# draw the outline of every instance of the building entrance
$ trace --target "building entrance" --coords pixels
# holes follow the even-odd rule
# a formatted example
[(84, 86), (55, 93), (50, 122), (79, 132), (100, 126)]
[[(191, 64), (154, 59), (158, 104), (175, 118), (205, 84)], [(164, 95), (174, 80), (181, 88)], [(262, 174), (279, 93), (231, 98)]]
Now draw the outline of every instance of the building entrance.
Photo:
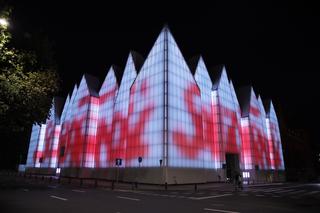
[(235, 174), (240, 174), (239, 160), (239, 156), (238, 154), (230, 153), (226, 153), (226, 175), (228, 179), (229, 180), (233, 180), (235, 176)]

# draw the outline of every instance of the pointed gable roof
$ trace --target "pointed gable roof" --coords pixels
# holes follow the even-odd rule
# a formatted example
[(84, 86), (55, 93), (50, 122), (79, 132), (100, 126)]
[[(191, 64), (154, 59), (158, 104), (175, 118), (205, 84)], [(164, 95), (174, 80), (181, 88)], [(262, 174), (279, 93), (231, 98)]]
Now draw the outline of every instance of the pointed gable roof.
[(270, 113), (270, 110), (272, 102), (271, 99), (267, 99), (263, 101), (264, 106), (267, 117), (269, 117)]
[(64, 104), (62, 112), (60, 121), (63, 122), (65, 121), (65, 119), (68, 107), (70, 103), (70, 95), (68, 94)]
[(112, 64), (108, 72), (109, 72), (111, 68), (113, 70), (117, 85), (119, 85), (121, 81), (121, 80), (123, 77), (123, 69), (119, 66), (113, 64), (113, 66)]
[(201, 56), (202, 55), (197, 55), (195, 56), (194, 56), (190, 59), (188, 61), (188, 65), (193, 75), (195, 75), (196, 71), (197, 68), (199, 63), (200, 63), (200, 60), (203, 60)]
[(233, 100), (235, 103), (237, 107), (240, 107), (238, 99), (236, 93), (236, 91), (233, 84), (232, 80), (230, 80), (229, 85), (230, 83), (230, 88), (232, 95)]
[(227, 79), (224, 79), (228, 81), (228, 79), (225, 67), (224, 65), (218, 65), (210, 69), (210, 71), (214, 80), (213, 86), (212, 88), (213, 90), (217, 90), (219, 86), (222, 79), (225, 78)]
[(107, 91), (109, 87), (115, 85), (117, 88), (118, 86), (117, 78), (115, 72), (115, 68), (116, 70), (118, 69), (114, 66), (111, 66), (103, 82), (99, 92), (99, 96), (101, 96), (105, 91), (106, 93), (106, 89)]
[(237, 95), (241, 111), (241, 116), (244, 117), (248, 117), (250, 113), (250, 105), (252, 93), (253, 92), (253, 88), (250, 86), (244, 86), (246, 87), (242, 87), (237, 90)]
[(266, 116), (266, 111), (261, 97), (262, 96), (258, 95), (258, 102), (260, 109), (264, 116), (265, 114)]
[[(194, 60), (198, 60), (197, 63), (192, 62), (190, 63), (195, 63), (193, 64), (197, 66), (192, 69), (196, 69), (194, 71), (194, 78), (200, 90), (210, 90), (210, 92), (212, 88), (212, 84), (213, 84), (209, 74), (206, 66), (202, 57), (200, 56), (196, 58), (194, 58)], [(204, 88), (206, 87), (211, 87), (209, 88)], [(205, 85), (207, 86), (204, 86)]]
[(97, 97), (99, 96), (98, 92), (100, 87), (100, 83), (99, 79), (93, 76), (86, 73), (86, 74), (83, 75), (84, 80), (85, 79), (90, 95), (91, 96)]
[(137, 52), (135, 51), (130, 51), (129, 56), (130, 54), (129, 58), (131, 56), (137, 73), (138, 72), (139, 72), (143, 64), (145, 59)]
[(53, 99), (54, 105), (55, 121), (56, 124), (60, 124), (61, 117), (63, 108), (64, 98), (60, 97), (54, 97), (54, 101)]
[(268, 99), (264, 101), (264, 105), (266, 113), (266, 117), (269, 118), (271, 118), (273, 115), (277, 121), (277, 116), (275, 110), (274, 105), (271, 99)]

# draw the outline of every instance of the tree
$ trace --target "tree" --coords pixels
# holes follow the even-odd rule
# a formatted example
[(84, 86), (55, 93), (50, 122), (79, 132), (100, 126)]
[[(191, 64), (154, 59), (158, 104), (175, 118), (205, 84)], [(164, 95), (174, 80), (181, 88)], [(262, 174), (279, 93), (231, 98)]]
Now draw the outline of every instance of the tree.
[[(47, 118), (49, 109), (51, 104), (52, 98), (57, 92), (59, 87), (59, 77), (54, 66), (47, 66), (39, 63), (36, 54), (30, 51), (22, 50), (12, 47), (11, 39), (12, 37), (6, 25), (0, 25), (0, 131), (3, 133), (7, 133), (20, 132), (31, 126), (34, 122), (39, 123), (43, 122)], [(9, 11), (5, 11), (0, 14), (0, 18), (7, 19), (9, 16)]]
[[(8, 26), (3, 24), (9, 18), (10, 10), (0, 11), (0, 18), (2, 19), (2, 25), (0, 22), (0, 135), (1, 139), (0, 150), (0, 168), (12, 169), (26, 157), (30, 132), (33, 123), (43, 123), (49, 115), (49, 110), (51, 106), (53, 96), (57, 94), (60, 80), (54, 64), (44, 63), (43, 54), (39, 58), (39, 52), (30, 50), (33, 48), (23, 49), (16, 48), (14, 43)], [(38, 45), (43, 41), (38, 40)]]

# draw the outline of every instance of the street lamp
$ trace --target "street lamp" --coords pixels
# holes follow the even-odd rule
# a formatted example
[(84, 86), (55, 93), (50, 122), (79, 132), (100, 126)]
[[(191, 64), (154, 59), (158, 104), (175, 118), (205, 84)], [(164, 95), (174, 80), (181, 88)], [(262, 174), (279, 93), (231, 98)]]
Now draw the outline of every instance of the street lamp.
[(7, 28), (9, 24), (9, 22), (4, 18), (0, 18), (0, 24), (2, 27)]

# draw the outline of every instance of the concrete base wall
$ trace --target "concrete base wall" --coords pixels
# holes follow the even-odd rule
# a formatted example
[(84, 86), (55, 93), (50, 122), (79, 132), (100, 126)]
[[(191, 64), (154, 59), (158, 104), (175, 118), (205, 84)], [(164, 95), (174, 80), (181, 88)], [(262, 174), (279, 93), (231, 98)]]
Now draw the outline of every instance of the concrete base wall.
[(197, 183), (216, 182), (225, 181), (225, 171), (221, 169), (220, 170), (212, 169), (181, 168), (168, 168), (166, 169), (162, 167), (152, 167), (150, 168), (106, 168), (102, 169), (78, 168), (61, 168), (61, 176), (71, 177), (88, 178), (97, 178), (102, 179), (115, 180), (127, 182), (135, 182), (155, 184), (165, 184), (166, 181), (168, 185), (169, 184), (180, 184)]
[(56, 168), (27, 168), (26, 167), (25, 172), (29, 174), (34, 174), (49, 175), (56, 175)]
[[(209, 182), (226, 182), (226, 169), (208, 169), (186, 168), (174, 168), (154, 167), (144, 168), (146, 167), (136, 168), (119, 168), (61, 168), (60, 175), (65, 177), (86, 178), (94, 178), (112, 180), (116, 180), (126, 182), (133, 182), (155, 184), (172, 184), (204, 183)], [(264, 183), (281, 182), (285, 181), (285, 171), (253, 170), (245, 170), (250, 173), (250, 178), (243, 177), (243, 180), (250, 184)], [(48, 168), (26, 168), (26, 173), (48, 175), (56, 175), (56, 169)]]

